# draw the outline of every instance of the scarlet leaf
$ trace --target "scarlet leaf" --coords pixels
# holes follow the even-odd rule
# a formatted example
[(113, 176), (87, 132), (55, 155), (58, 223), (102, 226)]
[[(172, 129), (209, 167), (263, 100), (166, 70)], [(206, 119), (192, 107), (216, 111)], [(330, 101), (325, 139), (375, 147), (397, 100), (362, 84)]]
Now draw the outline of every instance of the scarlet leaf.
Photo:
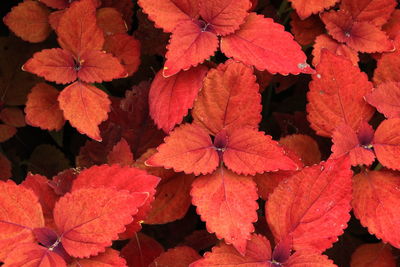
[(284, 31), (284, 27), (280, 24), (274, 23), (272, 19), (264, 17), (255, 13), (250, 13), (247, 17), (245, 23), (241, 25), (239, 30), (227, 36), (222, 37), (221, 42), (221, 50), (224, 54), (248, 65), (253, 65), (259, 70), (267, 70), (274, 75), (276, 73), (285, 74), (313, 73), (313, 71), (306, 62), (306, 57), (298, 43), (293, 40), (293, 36), (289, 33)]
[(256, 201), (258, 197), (256, 186), (251, 177), (247, 176), (238, 175), (221, 166), (217, 171), (209, 175), (199, 177), (193, 182), (191, 192), (192, 202), (197, 208), (197, 212), (206, 223), (208, 231), (212, 233), (215, 232), (216, 236), (220, 239), (224, 238), (225, 242), (234, 246), (242, 255), (245, 253), (247, 240), (251, 239), (251, 234), (254, 230), (253, 224), (257, 219), (257, 215), (256, 211), (258, 206)]
[(119, 252), (116, 250), (109, 248), (107, 248), (105, 252), (93, 257), (91, 257), (88, 259), (75, 259), (73, 263), (67, 266), (72, 267), (126, 267), (126, 261), (122, 258), (119, 256)]
[(176, 247), (167, 251), (163, 253), (152, 262), (149, 266), (150, 267), (163, 267), (172, 266), (181, 267), (185, 267), (189, 266), (189, 264), (201, 258), (199, 255), (193, 248), (185, 246), (179, 246), (181, 247)]
[(143, 267), (148, 267), (151, 262), (161, 254), (164, 250), (162, 246), (156, 240), (141, 233), (137, 233), (121, 251), (121, 256), (125, 258), (127, 262), (128, 266)]
[(288, 179), (283, 181), (279, 185), (270, 196), (266, 204), (266, 213), (268, 223), (275, 238), (279, 241), (285, 239), (289, 234), (293, 239), (293, 248), (298, 251), (304, 249), (309, 249), (321, 252), (330, 247), (337, 240), (337, 236), (342, 234), (347, 222), (350, 218), (351, 184), (352, 173), (350, 169), (350, 163), (348, 158), (344, 157), (336, 160), (330, 159), (326, 162), (322, 162), (318, 165), (310, 167), (306, 167)]
[(126, 191), (119, 191), (109, 188), (88, 188), (74, 191), (63, 196), (56, 204), (54, 210), (54, 220), (60, 234), (62, 244), (68, 254), (74, 257), (88, 257), (99, 253), (105, 251), (105, 247), (110, 246), (112, 241), (118, 238), (118, 234), (125, 230), (124, 226), (132, 221), (132, 216), (138, 212), (138, 207), (142, 205), (146, 200), (149, 194), (139, 193), (134, 195)]
[(217, 49), (218, 45), (218, 40), (217, 35), (203, 28), (204, 26), (201, 21), (191, 21), (179, 24), (173, 32), (167, 48), (168, 50), (165, 56), (166, 60), (164, 67), (163, 74), (165, 77), (169, 77), (177, 73), (182, 70), (186, 70), (193, 66), (196, 66), (213, 55)]
[(301, 19), (304, 19), (308, 17), (313, 14), (316, 14), (335, 5), (340, 0), (290, 0), (294, 9), (295, 9), (297, 13)]
[(152, 83), (149, 94), (149, 103), (150, 115), (153, 119), (158, 127), (168, 133), (177, 124), (181, 122), (183, 118), (187, 113), (188, 109), (192, 108), (195, 99), (203, 84), (203, 80), (206, 74), (208, 69), (202, 65), (198, 67), (189, 69), (188, 71), (182, 71), (172, 77), (164, 78), (161, 71), (158, 72)]
[(97, 10), (96, 16), (97, 20), (97, 24), (103, 31), (106, 36), (121, 33), (126, 33), (127, 29), (127, 26), (120, 13), (115, 8), (109, 7), (104, 7), (106, 8), (101, 8)]
[(396, 266), (395, 260), (391, 251), (391, 247), (386, 244), (380, 243), (373, 244), (364, 244), (357, 248), (357, 250), (352, 254), (351, 261), (351, 267), (366, 267), (373, 266), (392, 267)]
[(71, 53), (65, 50), (58, 48), (54, 48), (52, 49), (45, 49), (41, 51), (34, 54), (23, 66), (23, 70), (33, 73), (44, 78), (49, 81), (52, 81), (57, 83), (66, 84), (75, 81), (77, 78), (77, 71), (74, 69), (75, 65), (74, 59)]
[(12, 267), (16, 266), (23, 267), (52, 267), (56, 266), (59, 267), (67, 267), (66, 263), (62, 257), (58, 254), (52, 251), (45, 247), (32, 243), (18, 245), (14, 250), (9, 253), (4, 263), (3, 267)]
[(221, 64), (215, 69), (211, 69), (205, 78), (203, 87), (194, 105), (192, 113), (195, 123), (199, 124), (205, 127), (210, 133), (215, 135), (223, 129), (230, 129), (248, 127), (256, 129), (261, 119), (261, 96), (259, 93), (259, 87), (253, 74), (252, 69), (243, 64), (232, 61), (228, 61), (227, 63)]
[(109, 164), (119, 164), (123, 166), (127, 166), (132, 165), (134, 161), (132, 152), (131, 151), (130, 147), (126, 140), (122, 137), (121, 139), (112, 149), (108, 155), (107, 158)]
[(321, 18), (325, 24), (328, 31), (331, 36), (338, 41), (346, 44), (357, 51), (369, 53), (389, 51), (394, 50), (393, 42), (389, 40), (387, 35), (375, 25), (368, 21), (355, 21), (347, 11), (340, 10), (338, 11), (333, 11), (325, 13), (321, 16)]
[[(380, 59), (377, 60), (377, 66), (374, 72), (373, 81), (374, 79), (375, 84), (379, 84), (387, 82), (400, 82), (400, 67), (399, 69), (400, 63), (400, 50), (396, 48), (396, 51), (388, 53), (383, 53)], [(400, 44), (400, 37), (395, 39), (395, 44), (398, 48)]]
[(13, 8), (3, 19), (4, 23), (19, 37), (26, 41), (35, 43), (44, 41), (48, 36), (50, 34), (51, 30), (50, 26), (48, 22), (48, 18), (50, 11), (43, 5), (39, 2), (35, 1), (26, 1), (19, 3), (19, 5)]
[(206, 22), (211, 31), (219, 35), (225, 36), (226, 35), (232, 33), (239, 28), (239, 26), (243, 23), (245, 18), (249, 14), (246, 12), (250, 9), (251, 5), (250, 0), (235, 0), (237, 1), (229, 0), (220, 0), (218, 1), (208, 0), (206, 1), (199, 1), (200, 15)]
[(49, 186), (53, 188), (54, 192), (58, 195), (61, 196), (71, 191), (72, 183), (76, 178), (78, 174), (78, 173), (76, 169), (68, 169), (59, 173), (55, 176), (53, 177), (52, 181), (49, 182)]
[(57, 99), (59, 95), (59, 91), (53, 87), (45, 83), (40, 83), (33, 87), (31, 92), (28, 96), (28, 98), (25, 109), (26, 116), (26, 120), (29, 125), (35, 126), (45, 130), (54, 130), (58, 131), (62, 128), (65, 122), (62, 111), (59, 106)]
[(255, 181), (257, 185), (258, 193), (262, 199), (267, 200), (274, 190), (279, 184), (282, 181), (289, 178), (297, 172), (295, 171), (278, 171), (276, 172), (266, 172), (262, 174), (258, 174), (254, 176), (254, 181)]
[(6, 156), (1, 153), (0, 154), (0, 180), (5, 180), (9, 179), (12, 175), (11, 171), (12, 169), (11, 163), (7, 158)]
[(396, 38), (397, 34), (400, 29), (400, 22), (399, 24), (400, 18), (400, 11), (399, 9), (395, 9), (394, 12), (392, 12), (391, 16), (387, 22), (387, 23), (383, 25), (382, 29), (388, 34), (389, 38), (394, 40)]
[(308, 118), (312, 128), (320, 135), (325, 136), (331, 136), (335, 128), (340, 124), (344, 122), (356, 130), (361, 122), (370, 120), (374, 112), (373, 108), (367, 104), (363, 97), (372, 90), (372, 85), (369, 81), (365, 73), (361, 72), (359, 68), (343, 57), (337, 56), (326, 50), (324, 50), (322, 55), (320, 64), (316, 67), (317, 73), (312, 76), (312, 81), (309, 86), (310, 90), (307, 95), (309, 102), (307, 106)]
[(353, 196), (352, 205), (355, 216), (358, 218), (363, 226), (368, 227), (368, 231), (384, 241), (398, 248), (400, 247), (400, 232), (398, 226), (400, 220), (399, 201), (400, 177), (398, 173), (390, 171), (371, 171), (357, 174), (353, 179)]
[(183, 124), (172, 131), (169, 136), (165, 138), (165, 143), (160, 145), (157, 149), (159, 152), (146, 161), (146, 164), (153, 166), (163, 166), (166, 168), (172, 168), (177, 172), (183, 171), (188, 174), (193, 172), (195, 175), (212, 173), (217, 168), (219, 161), (218, 153), (214, 148), (210, 137), (206, 131), (201, 127), (194, 124)]
[(297, 252), (290, 257), (286, 264), (291, 267), (338, 267), (325, 255), (317, 254), (313, 253), (300, 251), (301, 252)]
[(38, 201), (38, 197), (30, 190), (21, 186), (17, 186), (14, 182), (10, 181), (6, 182), (0, 181), (0, 202), (2, 207), (2, 211), (0, 214), (0, 261), (4, 261), (8, 253), (14, 249), (18, 245), (24, 243), (33, 243), (35, 240), (32, 230), (35, 228), (44, 226), (44, 220), (41, 206)]
[(242, 266), (261, 267), (270, 266), (271, 254), (271, 247), (269, 241), (264, 236), (258, 235), (252, 235), (252, 239), (247, 242), (246, 255), (240, 255), (234, 247), (222, 243), (218, 246), (214, 247), (211, 252), (206, 253), (203, 258), (191, 264), (190, 267), (198, 267), (221, 266), (231, 267)]
[(139, 0), (138, 3), (143, 9), (144, 12), (149, 15), (149, 18), (155, 22), (156, 27), (164, 29), (167, 32), (171, 32), (175, 29), (178, 24), (188, 22), (194, 19), (198, 18), (199, 8), (199, 4), (197, 0), (161, 0), (163, 1), (155, 0)]
[(299, 134), (289, 135), (284, 137), (280, 139), (279, 143), (285, 147), (291, 150), (300, 157), (302, 162), (307, 166), (317, 164), (321, 161), (321, 153), (318, 146), (317, 142), (311, 137), (307, 135)]
[(75, 82), (64, 89), (60, 94), (58, 98), (60, 105), (60, 107), (63, 111), (64, 116), (79, 132), (83, 133), (96, 140), (101, 142), (101, 138), (99, 128), (99, 124), (103, 121), (107, 119), (110, 108), (110, 101), (106, 93), (91, 85), (79, 82)]
[(228, 168), (238, 174), (253, 175), (267, 171), (288, 170), (295, 170), (299, 168), (293, 160), (286, 156), (284, 150), (277, 142), (272, 140), (272, 137), (256, 130), (245, 128), (239, 128), (227, 133), (227, 136), (221, 137), (221, 135), (217, 135), (215, 141), (218, 148), (217, 141), (219, 138), (225, 138), (221, 142), (226, 145), (222, 146), (224, 150), (223, 155), (223, 161)]
[(376, 156), (382, 165), (386, 167), (391, 169), (400, 170), (400, 136), (397, 134), (400, 129), (400, 118), (396, 118), (383, 121), (376, 130), (375, 135), (373, 141), (373, 145)]
[(389, 82), (378, 85), (378, 87), (369, 94), (365, 96), (367, 102), (377, 108), (380, 113), (384, 114), (386, 118), (400, 118), (400, 82)]
[(83, 53), (90, 50), (101, 50), (104, 42), (103, 31), (96, 25), (96, 9), (95, 2), (91, 0), (84, 0), (80, 1), (74, 1), (60, 19), (57, 29), (58, 41), (61, 47), (73, 53), (74, 55), (79, 56)]

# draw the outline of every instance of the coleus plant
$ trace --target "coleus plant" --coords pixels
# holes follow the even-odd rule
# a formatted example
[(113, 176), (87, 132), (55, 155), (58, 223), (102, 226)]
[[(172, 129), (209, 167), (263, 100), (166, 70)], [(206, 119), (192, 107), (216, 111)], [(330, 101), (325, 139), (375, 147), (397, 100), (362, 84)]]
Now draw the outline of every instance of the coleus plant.
[[(284, 266), (342, 266), (340, 255), (329, 250), (342, 234), (344, 240), (354, 228), (351, 216), (367, 229), (376, 244), (356, 239), (358, 248), (350, 248), (351, 258), (343, 266), (395, 266), (394, 252), (400, 247), (399, 223), (400, 153), (398, 96), (400, 77), (397, 70), (400, 65), (399, 42), (400, 16), (394, 0), (348, 0), (316, 1), (291, 0), (291, 9), (287, 1), (213, 0), (137, 0), (139, 13), (133, 18), (133, 1), (85, 0), (74, 1), (54, 0), (32, 1), (26, 0), (14, 7), (4, 18), (4, 22), (16, 35), (29, 42), (40, 42), (48, 38), (56, 40), (60, 48), (40, 48), (19, 63), (24, 70), (44, 78), (50, 83), (34, 81), (26, 100), (13, 101), (8, 90), (15, 79), (11, 71), (5, 72), (10, 80), (1, 84), (0, 137), (11, 143), (26, 124), (48, 130), (58, 146), (55, 150), (72, 158), (77, 168), (67, 169), (50, 179), (38, 174), (28, 174), (18, 186), (11, 179), (11, 162), (0, 153), (0, 194), (0, 259), (4, 266)], [(68, 133), (65, 121), (91, 139), (78, 149), (68, 150), (68, 144), (52, 131)], [(273, 114), (279, 125), (286, 127), (279, 141), (273, 140), (274, 126), (268, 119), (271, 111), (304, 110), (292, 115)], [(303, 50), (312, 55), (315, 70), (306, 63), (307, 57)], [(4, 148), (3, 152), (15, 162), (15, 155)], [(278, 17), (269, 18), (278, 4)], [(292, 35), (285, 30), (289, 18)], [(154, 44), (154, 50), (139, 44)], [(74, 145), (77, 140), (65, 136)], [(21, 105), (26, 113), (22, 120)], [(141, 61), (143, 68), (136, 72)]]

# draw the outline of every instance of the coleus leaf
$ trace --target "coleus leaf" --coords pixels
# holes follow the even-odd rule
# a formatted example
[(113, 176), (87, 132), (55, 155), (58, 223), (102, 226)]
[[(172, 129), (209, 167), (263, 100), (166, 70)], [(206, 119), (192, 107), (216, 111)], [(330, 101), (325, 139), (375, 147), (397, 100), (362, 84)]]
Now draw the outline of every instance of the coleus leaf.
[(106, 120), (108, 116), (107, 114), (110, 110), (110, 106), (111, 102), (108, 98), (107, 94), (94, 86), (79, 82), (75, 82), (64, 89), (60, 94), (58, 98), (59, 103), (65, 117), (79, 132), (83, 133), (96, 140), (101, 141), (99, 125), (102, 121)]
[(335, 5), (340, 0), (289, 0), (292, 4), (293, 8), (294, 8), (301, 19), (303, 20), (312, 15), (312, 14), (316, 14)]
[(312, 44), (317, 36), (322, 35), (325, 31), (324, 25), (318, 16), (311, 16), (304, 20), (300, 19), (296, 12), (291, 12), (290, 16), (291, 20), (290, 23), (291, 27), (291, 31), (294, 36), (294, 38), (300, 45), (304, 46)]
[(340, 56), (335, 55), (326, 50), (322, 50), (321, 63), (316, 66), (317, 73), (312, 76), (312, 80), (309, 86), (310, 90), (307, 94), (307, 98), (309, 102), (307, 106), (308, 119), (312, 128), (320, 135), (330, 137), (337, 126), (344, 122), (356, 130), (362, 121), (368, 121), (372, 116), (375, 110), (364, 100), (364, 96), (372, 90), (372, 84), (369, 82), (366, 74), (362, 72), (348, 60)]
[(16, 134), (17, 130), (15, 127), (8, 125), (4, 124), (0, 124), (0, 142), (4, 142), (11, 138)]
[(261, 119), (261, 96), (259, 92), (259, 88), (254, 75), (252, 69), (241, 63), (230, 61), (221, 64), (215, 69), (211, 69), (204, 80), (204, 85), (198, 96), (193, 108), (192, 113), (195, 123), (199, 124), (206, 128), (213, 136), (223, 129), (231, 129), (245, 127), (256, 129)]
[(26, 126), (24, 115), (21, 109), (14, 107), (4, 107), (0, 112), (0, 120), (2, 120), (5, 124), (16, 127), (22, 127)]
[(179, 246), (169, 250), (163, 253), (154, 260), (149, 266), (150, 267), (167, 266), (186, 267), (193, 262), (201, 258), (199, 254), (192, 248), (187, 246)]
[(253, 222), (257, 221), (257, 215), (256, 211), (258, 206), (256, 201), (258, 197), (256, 186), (251, 177), (236, 174), (221, 166), (218, 170), (211, 174), (199, 177), (193, 182), (191, 191), (192, 203), (197, 207), (197, 211), (203, 221), (205, 221), (208, 231), (212, 233), (214, 232), (218, 238), (224, 239), (226, 243), (231, 244), (243, 255), (246, 250), (246, 244), (251, 235), (254, 230)]
[(105, 247), (111, 246), (111, 241), (118, 238), (118, 234), (125, 230), (124, 226), (132, 221), (132, 216), (138, 212), (138, 207), (142, 205), (148, 199), (148, 194), (144, 193), (140, 193), (132, 194), (127, 191), (119, 191), (109, 188), (85, 188), (65, 194), (56, 204), (54, 210), (54, 220), (58, 230), (62, 244), (68, 254), (74, 257), (88, 257), (99, 253), (105, 251)]
[(105, 252), (93, 257), (87, 258), (89, 259), (75, 259), (72, 263), (67, 266), (71, 267), (126, 267), (126, 260), (119, 256), (119, 252), (116, 250), (109, 248), (107, 248)]
[(186, 70), (193, 66), (196, 66), (213, 55), (217, 49), (218, 45), (218, 36), (208, 30), (202, 21), (189, 21), (180, 24), (176, 27), (172, 34), (167, 48), (168, 50), (165, 56), (166, 57), (166, 61), (164, 65), (163, 73), (164, 77), (169, 77), (177, 73), (181, 70)]
[(163, 76), (162, 71), (159, 71), (152, 82), (149, 94), (149, 105), (150, 115), (160, 129), (163, 129), (167, 134), (177, 124), (181, 122), (188, 111), (193, 105), (194, 101), (203, 85), (203, 81), (208, 69), (204, 66), (195, 67), (186, 71), (182, 71), (172, 77), (166, 78)]
[(0, 180), (4, 180), (4, 181), (10, 178), (11, 178), (12, 174), (11, 172), (12, 168), (11, 163), (6, 156), (1, 153), (0, 154)]
[(8, 253), (14, 249), (18, 245), (24, 243), (34, 243), (35, 239), (32, 230), (39, 227), (44, 227), (44, 219), (41, 206), (39, 203), (38, 198), (34, 193), (34, 192), (24, 187), (17, 186), (14, 182), (10, 181), (6, 182), (0, 181), (0, 204), (1, 202), (3, 212), (0, 213), (0, 261), (4, 261)]
[(379, 112), (385, 115), (386, 118), (400, 118), (400, 82), (389, 82), (383, 83), (378, 85), (373, 91), (365, 96), (366, 101), (373, 106), (376, 107)]
[(62, 111), (59, 106), (57, 99), (59, 95), (59, 91), (52, 86), (45, 83), (39, 83), (33, 87), (31, 92), (28, 96), (28, 98), (25, 109), (26, 117), (26, 122), (30, 125), (38, 127), (45, 130), (54, 130), (58, 131), (62, 128), (65, 122)]
[(313, 138), (307, 135), (301, 134), (295, 134), (289, 135), (284, 137), (279, 140), (279, 143), (285, 147), (283, 148), (289, 149), (299, 156), (304, 165), (309, 166), (314, 164), (318, 164), (321, 160), (321, 153), (319, 149), (318, 144)]
[(395, 247), (400, 248), (400, 235), (399, 228), (396, 226), (400, 223), (399, 198), (400, 179), (399, 173), (385, 170), (381, 170), (379, 171), (374, 171), (362, 172), (354, 176), (353, 181), (353, 196), (352, 205), (355, 216), (359, 219), (362, 225), (368, 228), (368, 231), (372, 234), (374, 234), (385, 242), (388, 242)]
[(351, 184), (352, 171), (350, 169), (350, 161), (346, 156), (339, 159), (330, 159), (327, 161), (311, 167), (306, 167), (288, 179), (283, 181), (279, 185), (270, 196), (266, 204), (266, 214), (268, 223), (273, 234), (277, 241), (281, 241), (289, 235), (293, 238), (293, 248), (297, 251), (304, 249), (310, 249), (316, 251), (321, 252), (330, 247), (336, 241), (338, 236), (342, 234), (347, 222), (350, 218)]
[(390, 39), (395, 40), (398, 32), (400, 29), (399, 20), (400, 22), (400, 11), (399, 9), (395, 9), (392, 13), (388, 21), (382, 27), (382, 28), (388, 35)]
[(239, 27), (241, 28), (232, 34), (222, 37), (221, 42), (221, 51), (226, 55), (245, 64), (254, 66), (259, 70), (267, 70), (271, 73), (290, 74), (308, 73), (309, 74), (314, 72), (306, 62), (306, 56), (302, 51), (300, 45), (293, 40), (293, 36), (289, 33), (284, 31), (284, 27), (280, 24), (274, 23), (272, 19), (264, 17), (255, 13), (250, 13), (246, 18), (245, 22)]
[(391, 267), (395, 267), (396, 265), (395, 259), (391, 251), (391, 247), (386, 244), (380, 243), (376, 243), (374, 244), (364, 244), (358, 247), (351, 257), (351, 267), (361, 267), (376, 266)]
[(393, 169), (400, 170), (400, 136), (397, 134), (400, 129), (400, 118), (395, 118), (393, 119), (385, 120), (380, 124), (376, 130), (375, 135), (373, 141), (373, 145), (376, 156), (382, 165), (388, 168)]
[(126, 24), (120, 12), (114, 8), (110, 7), (104, 7), (99, 9), (98, 9), (96, 13), (96, 18), (97, 24), (103, 31), (105, 36), (107, 36), (122, 33), (126, 33), (128, 29)]
[(35, 1), (24, 1), (13, 7), (11, 11), (3, 18), (4, 24), (8, 26), (15, 34), (24, 40), (30, 42), (36, 43), (44, 41), (49, 35), (51, 31), (51, 29), (48, 21), (48, 17), (50, 13), (50, 10), (39, 2)]
[(155, 26), (162, 29), (167, 32), (171, 32), (175, 29), (178, 24), (190, 21), (199, 17), (199, 4), (198, 0), (161, 0), (163, 1), (155, 0), (139, 0), (138, 3), (143, 9), (144, 12), (149, 15), (150, 19), (155, 22)]
[(34, 243), (19, 244), (14, 250), (9, 253), (2, 266), (7, 267), (12, 267), (16, 266), (23, 267), (55, 267), (53, 266), (62, 267), (66, 267), (67, 265), (63, 258), (58, 254), (47, 248)]
[[(374, 72), (373, 80), (375, 84), (379, 85), (379, 84), (387, 82), (400, 82), (400, 67), (399, 69), (400, 63), (400, 50), (396, 48), (396, 51), (388, 53), (383, 53), (377, 61), (377, 66)], [(396, 47), (399, 47), (400, 43), (400, 37), (397, 37), (395, 40)]]
[(107, 158), (109, 164), (119, 164), (122, 166), (127, 166), (132, 165), (134, 161), (132, 152), (128, 143), (124, 138), (121, 138), (121, 139), (112, 149), (108, 155)]

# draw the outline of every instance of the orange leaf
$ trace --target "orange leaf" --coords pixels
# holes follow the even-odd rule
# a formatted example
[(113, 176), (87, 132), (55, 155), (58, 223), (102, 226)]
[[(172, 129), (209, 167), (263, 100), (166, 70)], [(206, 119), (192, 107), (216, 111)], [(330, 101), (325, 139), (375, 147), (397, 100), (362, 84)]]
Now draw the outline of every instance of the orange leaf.
[(307, 95), (309, 103), (307, 105), (308, 119), (312, 128), (320, 135), (330, 137), (337, 126), (344, 122), (356, 130), (362, 121), (368, 121), (372, 116), (374, 112), (373, 108), (367, 104), (363, 97), (372, 90), (372, 84), (369, 82), (366, 74), (362, 72), (348, 60), (340, 56), (337, 56), (326, 50), (323, 50), (320, 64), (316, 66), (317, 74), (312, 75), (312, 81), (309, 85), (310, 90)]
[(69, 0), (42, 0), (39, 2), (42, 2), (48, 6), (49, 7), (56, 9), (65, 9), (69, 6), (70, 2)]
[(132, 221), (132, 216), (138, 212), (138, 206), (142, 206), (149, 194), (139, 193), (134, 195), (126, 191), (119, 191), (109, 188), (88, 188), (74, 191), (63, 196), (56, 204), (54, 210), (54, 220), (59, 232), (61, 242), (68, 254), (74, 257), (88, 257), (105, 251), (105, 247), (111, 246), (111, 241), (118, 238), (118, 233), (125, 231), (125, 225)]
[(101, 142), (101, 138), (99, 128), (99, 124), (103, 121), (107, 119), (111, 104), (106, 93), (91, 85), (79, 82), (75, 82), (64, 89), (60, 94), (58, 98), (60, 105), (60, 107), (63, 111), (64, 116), (79, 132), (83, 133), (96, 140)]
[(49, 9), (37, 1), (25, 1), (18, 4), (18, 6), (13, 7), (11, 11), (3, 19), (4, 23), (18, 36), (24, 40), (30, 42), (36, 43), (44, 41), (48, 36), (50, 34), (51, 30), (48, 20), (48, 17), (50, 13)]
[(205, 127), (211, 134), (215, 135), (223, 129), (230, 129), (246, 127), (257, 129), (261, 118), (261, 96), (259, 93), (259, 88), (254, 75), (252, 69), (241, 63), (229, 61), (224, 64), (220, 64), (216, 69), (211, 69), (204, 80), (203, 87), (199, 94), (193, 108), (192, 115), (195, 123), (199, 124)]
[(284, 137), (279, 140), (279, 143), (285, 147), (291, 150), (300, 157), (305, 166), (309, 166), (314, 164), (318, 164), (321, 160), (321, 153), (317, 143), (314, 139), (307, 135), (299, 134), (289, 135)]
[(312, 16), (304, 20), (301, 20), (295, 11), (290, 14), (291, 19), (290, 23), (291, 27), (291, 31), (293, 34), (295, 39), (300, 45), (305, 46), (314, 43), (315, 38), (321, 34), (325, 32), (324, 24), (322, 22), (317, 16)]
[(221, 42), (221, 50), (225, 55), (248, 65), (252, 65), (259, 70), (267, 70), (271, 73), (290, 74), (308, 73), (309, 74), (314, 72), (306, 62), (306, 57), (298, 43), (293, 40), (293, 36), (289, 33), (284, 31), (284, 27), (280, 24), (274, 23), (272, 19), (264, 17), (255, 13), (250, 13), (247, 17), (245, 23), (241, 25), (239, 30), (227, 36), (222, 37)]
[(33, 87), (31, 92), (28, 96), (28, 98), (25, 109), (26, 116), (26, 120), (29, 125), (39, 127), (44, 130), (54, 130), (58, 131), (62, 128), (65, 122), (62, 111), (59, 106), (57, 99), (59, 95), (59, 91), (52, 86), (45, 83), (40, 83)]
[(310, 15), (319, 13), (335, 5), (340, 0), (289, 0), (292, 4), (293, 8), (294, 8), (301, 19), (305, 19), (310, 16)]
[(389, 38), (394, 40), (398, 34), (400, 30), (400, 9), (395, 9), (388, 21), (387, 23), (383, 25), (382, 29), (388, 34)]
[(281, 241), (289, 235), (293, 238), (293, 248), (297, 251), (305, 249), (309, 249), (322, 252), (331, 246), (336, 241), (338, 236), (342, 234), (347, 222), (350, 218), (351, 184), (352, 171), (350, 169), (350, 163), (348, 158), (344, 157), (336, 160), (330, 159), (326, 162), (322, 162), (318, 165), (310, 167), (306, 167), (288, 179), (283, 181), (279, 185), (270, 196), (266, 204), (266, 210), (267, 220), (273, 234), (277, 241)]
[(120, 33), (126, 33), (127, 31), (127, 26), (120, 13), (115, 8), (109, 7), (105, 7), (97, 10), (96, 16), (97, 20), (97, 24), (103, 31), (106, 36), (115, 34)]
[(400, 170), (400, 135), (397, 134), (400, 130), (400, 118), (391, 119), (385, 120), (380, 124), (376, 130), (374, 138), (372, 142), (376, 156), (380, 163), (386, 167), (391, 169)]
[(258, 205), (256, 201), (258, 197), (256, 186), (251, 177), (239, 175), (232, 172), (223, 167), (221, 167), (211, 174), (197, 178), (193, 183), (191, 192), (192, 202), (197, 208), (197, 213), (200, 214), (202, 220), (206, 222), (207, 230), (211, 233), (215, 232), (216, 236), (220, 239), (224, 238), (225, 242), (234, 246), (241, 254), (245, 254), (247, 240), (251, 239), (251, 234), (254, 230), (253, 222), (257, 221), (257, 211)]
[(6, 124), (15, 127), (22, 127), (26, 126), (25, 119), (24, 115), (21, 109), (14, 107), (4, 107), (0, 112), (0, 119)]
[(329, 258), (325, 255), (318, 254), (306, 251), (299, 251), (301, 252), (297, 252), (291, 256), (285, 265), (289, 267), (336, 267), (338, 266), (334, 264), (332, 260), (328, 259)]
[(380, 171), (372, 171), (359, 173), (353, 177), (353, 196), (352, 205), (354, 213), (364, 227), (367, 227), (369, 232), (385, 242), (388, 242), (395, 247), (400, 248), (400, 230), (398, 226), (400, 222), (399, 187), (400, 189), (400, 175), (396, 172), (382, 170)]
[(107, 158), (109, 164), (119, 164), (122, 166), (127, 166), (132, 165), (134, 161), (132, 152), (131, 151), (130, 147), (126, 140), (124, 138), (120, 138), (122, 139), (115, 145), (114, 146), (108, 155)]
[(31, 190), (21, 186), (17, 186), (14, 182), (10, 181), (6, 182), (0, 181), (0, 202), (2, 206), (2, 211), (0, 214), (0, 261), (4, 261), (7, 255), (18, 245), (22, 243), (33, 243), (35, 240), (32, 230), (39, 227), (44, 227), (44, 219), (42, 209), (39, 203), (38, 198)]
[(188, 267), (190, 263), (191, 263), (201, 258), (199, 254), (192, 248), (187, 246), (180, 246), (169, 250), (163, 253), (154, 260), (149, 266), (150, 267), (165, 267), (169, 266), (180, 267)]
[[(377, 66), (374, 72), (373, 80), (375, 84), (379, 85), (379, 84), (387, 82), (400, 82), (400, 49), (395, 49), (397, 50), (393, 52), (383, 53), (377, 61)], [(395, 44), (398, 48), (400, 44), (400, 36), (395, 39)]]
[(161, 70), (157, 73), (151, 85), (149, 96), (149, 103), (150, 115), (158, 127), (167, 133), (173, 129), (175, 125), (180, 123), (190, 108), (192, 108), (194, 101), (203, 85), (203, 81), (208, 69), (204, 66), (197, 66), (199, 67), (189, 69), (188, 71), (182, 71), (172, 77), (164, 78)]
[(175, 29), (178, 24), (188, 22), (199, 17), (199, 4), (198, 0), (139, 0), (138, 3), (142, 8), (144, 12), (148, 15), (151, 20), (155, 22), (156, 27), (164, 29), (165, 32), (171, 32)]
[(147, 164), (153, 166), (163, 166), (168, 169), (172, 168), (177, 172), (183, 171), (188, 174), (193, 172), (195, 175), (212, 173), (217, 168), (219, 161), (219, 157), (217, 151), (215, 150), (211, 139), (207, 132), (201, 127), (194, 124), (182, 124), (171, 132), (169, 136), (165, 138), (165, 143), (161, 145), (157, 148), (158, 152), (145, 162)]
[(217, 49), (218, 45), (218, 36), (204, 28), (205, 26), (203, 21), (191, 21), (189, 22), (181, 23), (176, 27), (171, 36), (169, 43), (167, 47), (166, 60), (163, 71), (164, 77), (169, 77), (177, 73), (182, 70), (186, 70), (193, 66), (196, 66), (213, 55)]
[(383, 83), (379, 85), (370, 93), (365, 96), (366, 101), (373, 106), (376, 107), (379, 112), (385, 115), (386, 118), (400, 118), (400, 82), (386, 82), (388, 83)]
[(386, 244), (380, 243), (376, 243), (374, 244), (364, 244), (358, 247), (356, 251), (352, 254), (351, 261), (351, 267), (396, 267), (396, 262), (391, 250), (391, 247)]
[(116, 250), (109, 248), (107, 248), (105, 252), (93, 257), (91, 257), (88, 259), (74, 259), (74, 262), (71, 264), (67, 266), (69, 267), (127, 267), (126, 262), (123, 258), (119, 256), (119, 252)]
[(6, 267), (16, 267), (14, 266), (23, 267), (67, 267), (66, 263), (62, 257), (57, 253), (52, 251), (45, 247), (32, 243), (18, 245), (12, 252), (8, 254), (3, 266)]

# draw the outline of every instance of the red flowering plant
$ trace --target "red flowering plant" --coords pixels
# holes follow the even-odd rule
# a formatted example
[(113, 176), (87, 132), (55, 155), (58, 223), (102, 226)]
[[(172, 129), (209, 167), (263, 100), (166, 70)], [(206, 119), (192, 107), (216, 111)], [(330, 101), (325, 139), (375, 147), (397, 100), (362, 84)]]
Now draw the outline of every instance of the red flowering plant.
[(7, 30), (1, 35), (0, 80), (0, 262), (4, 267), (122, 266), (137, 267), (198, 266), (317, 267), (328, 266), (395, 266), (400, 253), (400, 54), (400, 13), (395, 0), (334, 0), (330, 1), (278, 0), (119, 0), (25, 0), (18, 3), (4, 2), (4, 23)]

